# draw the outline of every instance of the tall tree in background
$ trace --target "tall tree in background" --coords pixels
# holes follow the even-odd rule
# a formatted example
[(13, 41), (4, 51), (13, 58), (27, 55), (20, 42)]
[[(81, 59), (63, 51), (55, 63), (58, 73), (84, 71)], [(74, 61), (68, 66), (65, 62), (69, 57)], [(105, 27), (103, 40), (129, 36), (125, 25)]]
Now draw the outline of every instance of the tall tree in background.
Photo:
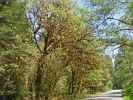
[[(126, 95), (131, 95), (132, 93), (132, 79), (130, 79), (126, 78), (131, 76), (129, 75), (132, 75), (130, 71), (132, 70), (132, 61), (130, 61), (132, 58), (130, 53), (129, 55), (129, 51), (131, 52), (133, 45), (132, 47), (133, 33), (132, 15), (133, 7), (133, 2), (130, 0), (122, 0), (124, 1), (116, 0), (85, 0), (88, 1), (88, 5), (87, 7), (92, 10), (92, 13), (93, 11), (95, 16), (96, 14), (96, 19), (93, 20), (96, 21), (92, 23), (93, 25), (91, 26), (95, 28), (93, 29), (96, 30), (98, 36), (96, 36), (102, 40), (107, 40), (103, 42), (105, 43), (105, 47), (114, 44), (119, 46), (114, 49), (115, 50), (121, 48), (120, 54), (116, 60), (116, 66), (114, 74), (114, 80), (113, 80), (115, 88), (122, 88), (127, 90)], [(119, 15), (118, 13), (119, 11)], [(93, 8), (95, 9), (92, 9)], [(102, 45), (103, 47), (103, 44)], [(132, 99), (132, 96), (131, 97)]]

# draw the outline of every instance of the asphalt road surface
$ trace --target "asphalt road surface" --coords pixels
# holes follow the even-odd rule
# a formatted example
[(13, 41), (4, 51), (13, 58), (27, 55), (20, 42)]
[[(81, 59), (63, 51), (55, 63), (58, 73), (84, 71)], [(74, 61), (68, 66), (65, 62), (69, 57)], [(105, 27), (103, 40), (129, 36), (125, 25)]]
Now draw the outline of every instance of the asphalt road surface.
[(121, 90), (114, 90), (106, 92), (99, 96), (93, 97), (89, 97), (82, 100), (123, 100), (122, 97), (122, 95)]

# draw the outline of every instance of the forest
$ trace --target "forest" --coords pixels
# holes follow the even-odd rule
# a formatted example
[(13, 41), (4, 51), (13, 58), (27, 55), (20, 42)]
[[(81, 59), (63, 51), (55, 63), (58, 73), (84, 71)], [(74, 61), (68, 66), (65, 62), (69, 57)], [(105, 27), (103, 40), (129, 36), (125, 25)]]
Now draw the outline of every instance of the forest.
[[(133, 0), (0, 0), (0, 100), (93, 100), (88, 97), (94, 97), (102, 94), (108, 91), (117, 90), (121, 90), (121, 99), (105, 99), (107, 100), (133, 100)], [(99, 99), (101, 100), (106, 100), (104, 99)], [(93, 99), (96, 100), (100, 100), (98, 99)]]

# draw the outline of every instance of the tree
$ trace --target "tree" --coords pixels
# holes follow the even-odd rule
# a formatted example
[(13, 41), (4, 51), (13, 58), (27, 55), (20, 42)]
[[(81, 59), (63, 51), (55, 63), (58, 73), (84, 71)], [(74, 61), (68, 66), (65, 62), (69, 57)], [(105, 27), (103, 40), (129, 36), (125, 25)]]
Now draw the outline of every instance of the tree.
[[(119, 45), (116, 49), (119, 48), (122, 50), (118, 53), (122, 53), (117, 57), (116, 62), (116, 66), (114, 74), (113, 73), (114, 79), (113, 81), (115, 88), (122, 88), (127, 91), (126, 95), (131, 95), (132, 93), (132, 79), (126, 78), (128, 77), (132, 77), (129, 75), (132, 75), (130, 71), (129, 73), (129, 69), (131, 72), (132, 66), (131, 68), (132, 64), (130, 60), (132, 60), (131, 53), (130, 55), (129, 51), (132, 50), (132, 41), (133, 37), (132, 34), (133, 30), (132, 25), (133, 27), (132, 20), (132, 1), (130, 0), (123, 1), (115, 0), (114, 1), (110, 0), (85, 0), (87, 1), (89, 6), (87, 6), (93, 13), (96, 16), (94, 20), (92, 20), (92, 26), (97, 33), (98, 40), (100, 38), (102, 42), (102, 45), (103, 49), (110, 45), (114, 44)], [(120, 12), (119, 14), (117, 13)], [(103, 46), (104, 45), (106, 46)], [(132, 96), (131, 97), (132, 99)]]
[[(80, 14), (83, 14), (82, 13), (76, 10), (76, 6), (74, 7), (73, 8), (73, 3), (70, 1), (60, 0), (62, 1), (46, 3), (46, 1), (40, 3), (44, 5), (41, 8), (42, 14), (43, 15), (39, 17), (41, 23), (44, 27), (46, 31), (46, 35), (44, 35), (44, 45), (42, 54), (38, 61), (37, 71), (36, 73), (36, 77), (34, 81), (35, 87), (36, 99), (41, 100), (44, 96), (46, 100), (53, 99), (54, 97), (63, 98), (67, 98), (70, 96), (75, 98), (78, 94), (82, 94), (85, 88), (87, 81), (85, 77), (89, 72), (90, 70), (94, 70), (98, 68), (99, 62), (99, 60), (95, 57), (99, 57), (98, 56), (95, 49), (91, 44), (91, 38), (93, 38), (92, 33), (91, 35), (91, 30), (81, 17)], [(66, 79), (67, 85), (66, 94), (63, 96), (57, 92), (56, 87), (58, 83), (63, 77), (67, 77)]]
[(132, 97), (132, 91), (133, 93), (132, 88), (132, 80), (133, 82), (132, 77), (133, 73), (132, 60), (132, 48), (131, 48), (127, 46), (127, 47), (122, 48), (122, 54), (119, 55), (116, 62), (116, 68), (114, 77), (115, 79), (115, 84), (116, 88), (121, 88), (125, 90), (124, 93), (124, 95), (129, 95), (131, 99)]
[[(4, 20), (1, 20), (0, 23), (0, 65), (0, 85), (1, 83), (0, 91), (0, 95), (4, 96), (9, 95), (14, 95), (18, 97), (21, 96), (25, 97), (26, 94), (27, 96), (27, 78), (32, 77), (31, 75), (31, 71), (29, 74), (29, 70), (34, 68), (34, 66), (31, 66), (35, 58), (33, 60), (33, 57), (36, 52), (37, 51), (32, 44), (31, 40), (31, 36), (29, 30), (27, 29), (28, 25), (25, 18), (25, 8), (23, 7), (26, 5), (15, 0), (11, 2), (10, 5), (2, 5), (1, 12), (0, 10), (0, 15), (3, 16)], [(9, 99), (11, 98), (6, 98)]]

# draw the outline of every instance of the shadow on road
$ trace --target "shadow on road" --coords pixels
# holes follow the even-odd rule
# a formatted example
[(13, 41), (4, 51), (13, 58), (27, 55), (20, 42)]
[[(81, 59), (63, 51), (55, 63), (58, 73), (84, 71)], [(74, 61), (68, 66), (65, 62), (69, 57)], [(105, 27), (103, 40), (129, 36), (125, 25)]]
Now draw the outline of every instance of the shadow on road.
[(122, 100), (122, 90), (110, 90), (112, 91), (108, 91), (98, 96), (94, 96), (88, 97), (84, 99), (81, 100)]

